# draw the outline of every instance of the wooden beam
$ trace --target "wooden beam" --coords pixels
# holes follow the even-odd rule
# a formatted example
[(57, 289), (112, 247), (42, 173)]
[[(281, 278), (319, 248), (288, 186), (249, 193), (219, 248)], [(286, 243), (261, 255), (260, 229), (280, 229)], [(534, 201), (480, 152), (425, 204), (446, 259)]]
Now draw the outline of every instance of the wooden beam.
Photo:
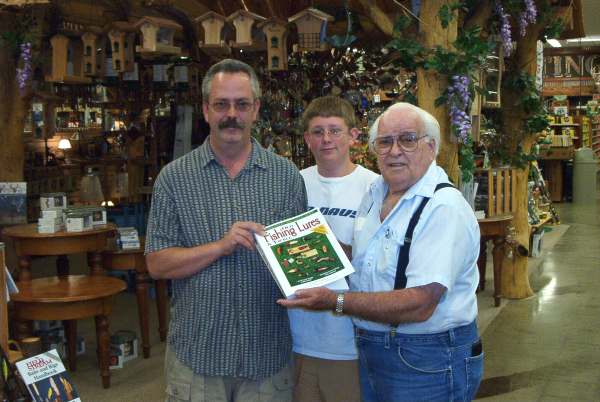
[(368, 16), (372, 19), (377, 27), (388, 36), (392, 36), (393, 32), (394, 24), (390, 17), (379, 8), (375, 3), (370, 0), (359, 0), (359, 2), (365, 11)]

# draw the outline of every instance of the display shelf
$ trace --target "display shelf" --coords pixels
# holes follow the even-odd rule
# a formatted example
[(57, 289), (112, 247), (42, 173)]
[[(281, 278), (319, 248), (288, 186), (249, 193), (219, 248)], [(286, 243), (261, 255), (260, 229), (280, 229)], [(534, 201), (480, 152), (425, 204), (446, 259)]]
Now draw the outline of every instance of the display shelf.
[(550, 123), (552, 124), (548, 124), (552, 127), (577, 127), (581, 125), (578, 123)]

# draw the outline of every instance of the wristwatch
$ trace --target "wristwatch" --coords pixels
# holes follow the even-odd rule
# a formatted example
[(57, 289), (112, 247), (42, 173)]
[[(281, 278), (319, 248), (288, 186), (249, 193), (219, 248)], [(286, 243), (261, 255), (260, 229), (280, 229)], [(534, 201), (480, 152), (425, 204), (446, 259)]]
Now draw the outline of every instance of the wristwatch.
[(344, 299), (345, 294), (341, 292), (337, 294), (336, 303), (334, 313), (336, 315), (343, 315)]

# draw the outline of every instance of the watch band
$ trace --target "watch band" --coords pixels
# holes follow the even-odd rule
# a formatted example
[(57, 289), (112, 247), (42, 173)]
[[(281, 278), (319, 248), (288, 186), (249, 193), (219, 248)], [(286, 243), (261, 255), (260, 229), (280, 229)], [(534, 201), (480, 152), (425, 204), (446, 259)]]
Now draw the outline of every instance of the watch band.
[(343, 315), (344, 299), (344, 293), (338, 293), (337, 295), (335, 308), (334, 313), (336, 315)]

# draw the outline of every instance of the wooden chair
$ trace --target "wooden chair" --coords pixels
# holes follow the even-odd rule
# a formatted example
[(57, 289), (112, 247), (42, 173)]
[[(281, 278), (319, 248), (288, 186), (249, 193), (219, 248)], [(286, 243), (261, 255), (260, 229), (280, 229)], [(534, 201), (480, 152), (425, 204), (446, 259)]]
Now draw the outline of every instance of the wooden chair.
[(487, 218), (496, 216), (509, 215), (515, 212), (516, 208), (516, 170), (511, 168), (492, 168), (487, 170), (488, 190), (488, 199), (486, 215)]
[(67, 275), (63, 276), (43, 278), (16, 282), (20, 292), (11, 296), (15, 308), (17, 328), (17, 338), (21, 339), (27, 336), (29, 327), (26, 322), (33, 320), (63, 320), (67, 342), (67, 354), (68, 364), (71, 371), (76, 371), (76, 320), (91, 317), (95, 317), (98, 349), (98, 357), (103, 387), (108, 388), (110, 383), (109, 360), (110, 356), (109, 335), (109, 316), (111, 312), (113, 296), (126, 289), (126, 284), (121, 280), (106, 276)]
[[(149, 277), (145, 262), (143, 241), (142, 237), (140, 248), (128, 250), (110, 250), (103, 252), (103, 265), (106, 270), (135, 271), (136, 275), (136, 293), (141, 333), (143, 354), (144, 358), (148, 358), (150, 354), (149, 329), (148, 318), (149, 314), (148, 299), (148, 293), (149, 283), (153, 280)], [(156, 280), (155, 284), (159, 326), (159, 335), (161, 341), (165, 341), (167, 332), (166, 321), (167, 299), (167, 284), (166, 280)]]

